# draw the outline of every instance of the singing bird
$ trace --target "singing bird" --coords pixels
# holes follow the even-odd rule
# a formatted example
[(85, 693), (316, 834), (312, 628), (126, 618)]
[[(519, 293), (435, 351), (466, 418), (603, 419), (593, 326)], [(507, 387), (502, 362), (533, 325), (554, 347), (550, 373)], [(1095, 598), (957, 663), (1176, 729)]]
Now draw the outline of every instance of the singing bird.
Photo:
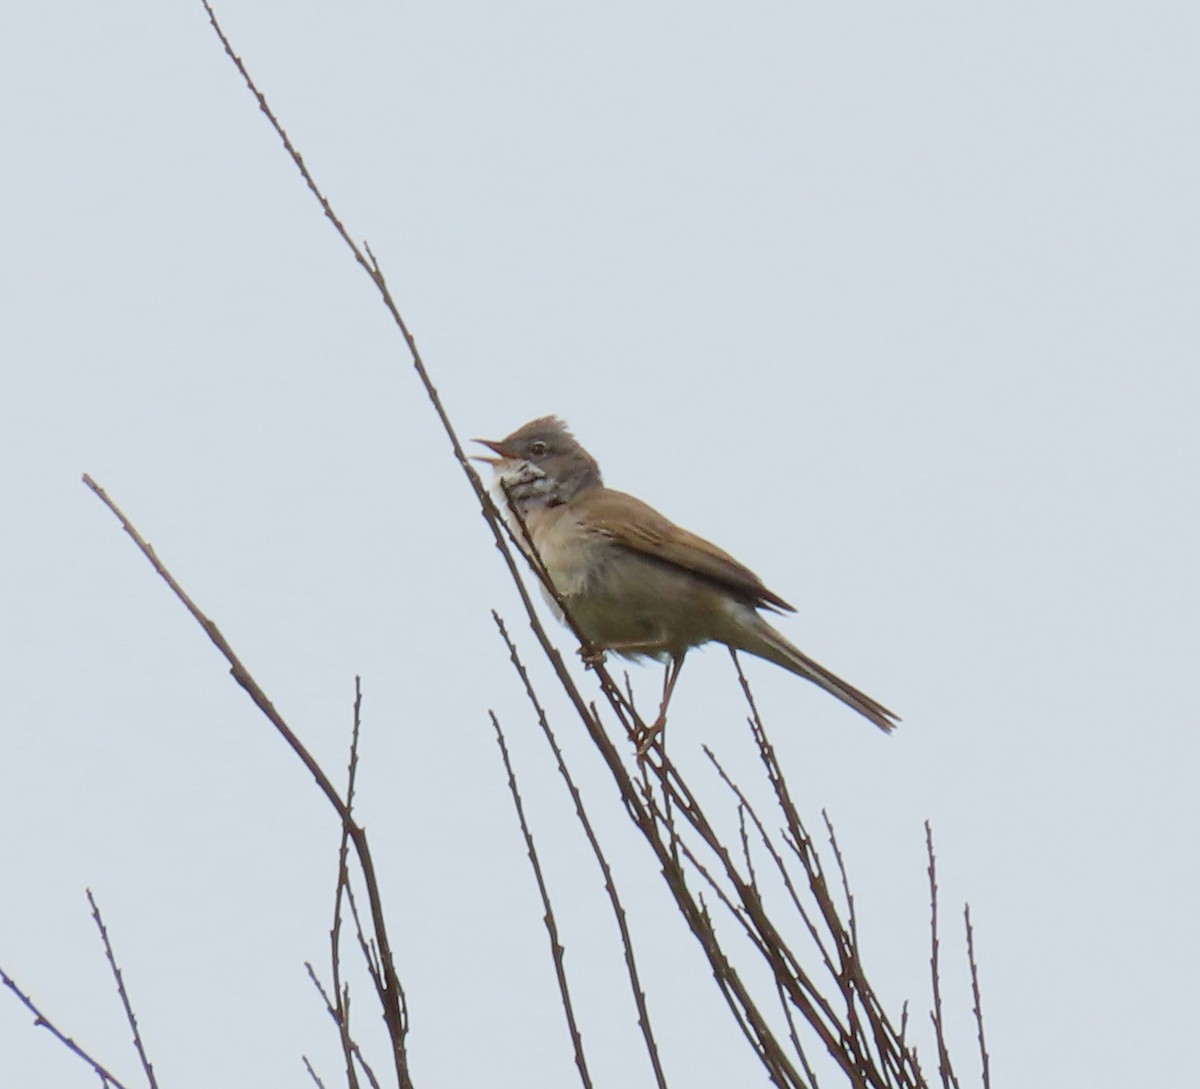
[[(660, 729), (687, 650), (712, 641), (768, 660), (820, 686), (885, 731), (892, 731), (899, 717), (801, 652), (763, 618), (759, 610), (783, 613), (796, 611), (746, 567), (712, 543), (678, 526), (636, 497), (605, 487), (598, 464), (556, 416), (532, 420), (502, 440), (477, 440), (497, 456), (477, 459), (493, 465), (497, 482), (520, 514), (540, 560), (581, 633), (596, 648), (631, 658), (648, 657), (667, 662), (660, 714), (650, 732)], [(513, 533), (529, 552), (518, 525)]]

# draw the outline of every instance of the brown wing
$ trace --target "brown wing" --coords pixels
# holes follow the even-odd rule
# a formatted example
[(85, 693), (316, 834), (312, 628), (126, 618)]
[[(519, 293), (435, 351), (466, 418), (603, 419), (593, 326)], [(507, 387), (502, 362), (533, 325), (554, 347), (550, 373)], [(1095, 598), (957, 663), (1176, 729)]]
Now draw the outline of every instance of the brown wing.
[(794, 608), (767, 588), (755, 574), (721, 549), (706, 540), (675, 525), (648, 505), (632, 496), (608, 488), (600, 488), (580, 496), (576, 503), (586, 522), (621, 545), (667, 563), (689, 570), (730, 588), (743, 595), (755, 605), (794, 613)]

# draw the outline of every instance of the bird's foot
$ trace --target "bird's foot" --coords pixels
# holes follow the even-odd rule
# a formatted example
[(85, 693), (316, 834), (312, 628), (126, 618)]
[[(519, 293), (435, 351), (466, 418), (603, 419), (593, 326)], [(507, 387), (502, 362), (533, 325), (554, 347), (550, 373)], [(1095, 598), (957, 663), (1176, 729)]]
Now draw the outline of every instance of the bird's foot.
[(582, 646), (578, 648), (578, 653), (585, 667), (589, 669), (593, 669), (602, 664), (605, 659), (605, 653), (603, 649), (595, 649)]
[(636, 756), (639, 761), (645, 761), (651, 749), (657, 747), (661, 750), (661, 741), (666, 722), (665, 713), (660, 713), (655, 721), (646, 727), (637, 741)]

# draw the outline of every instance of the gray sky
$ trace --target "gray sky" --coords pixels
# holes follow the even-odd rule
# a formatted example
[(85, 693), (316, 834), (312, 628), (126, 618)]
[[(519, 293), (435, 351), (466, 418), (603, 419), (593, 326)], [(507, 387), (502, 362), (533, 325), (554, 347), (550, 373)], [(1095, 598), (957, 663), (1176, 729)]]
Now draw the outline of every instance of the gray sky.
[[(1197, 397), (1197, 17), (1193, 5), (836, 5), (226, 3), (226, 27), (355, 235), (371, 240), (463, 434), (496, 436), (545, 411), (564, 415), (616, 485), (732, 551), (799, 608), (787, 636), (904, 717), (889, 740), (824, 694), (761, 662), (747, 668), (807, 816), (829, 808), (848, 853), (869, 960), (888, 1002), (928, 1002), (923, 819), (934, 821), (946, 907), (949, 1001), (968, 1006), (954, 922), (963, 899), (972, 902), (996, 1082), (1032, 1088), (1185, 1084), (1194, 1072), (1197, 880)], [(0, 64), (5, 111), (0, 336), (9, 379), (0, 406), (5, 561), (0, 568), (0, 960), (67, 1029), (132, 1080), (135, 1064), (82, 892), (100, 897), (163, 1085), (304, 1085), (301, 1050), (335, 1081), (335, 1037), (303, 975), (304, 958), (324, 964), (337, 829), (316, 789), (231, 680), (208, 643), (78, 479), (87, 470), (123, 505), (323, 761), (341, 769), (355, 672), (366, 689), (360, 812), (375, 840), (412, 1013), (414, 1077), (424, 1086), (571, 1084), (573, 1075), (533, 889), (485, 712), (506, 723), (559, 908), (596, 1073), (604, 1085), (648, 1085), (600, 885), (487, 615), (504, 611), (532, 654), (511, 587), (382, 307), (313, 204), (192, 2), (49, 3), (5, 15)], [(545, 690), (624, 882), (670, 1077), (698, 1087), (759, 1080), (661, 891), (646, 852), (622, 826), (606, 775), (549, 687)], [(699, 778), (705, 742), (749, 778), (750, 743), (729, 661), (718, 647), (688, 659), (672, 719), (675, 758)], [(91, 1076), (0, 995), (0, 1083), (31, 1087), (91, 1084)], [(955, 1013), (963, 1074), (974, 1070), (968, 1024)], [(658, 672), (634, 668), (634, 684), (653, 695)]]

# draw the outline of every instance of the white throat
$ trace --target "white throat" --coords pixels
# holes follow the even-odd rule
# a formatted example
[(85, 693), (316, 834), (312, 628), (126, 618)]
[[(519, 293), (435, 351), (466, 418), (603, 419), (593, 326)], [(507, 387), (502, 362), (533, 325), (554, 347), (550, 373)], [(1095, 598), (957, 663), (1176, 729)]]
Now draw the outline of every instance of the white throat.
[(528, 461), (505, 460), (495, 466), (493, 485), (502, 497), (510, 500), (524, 515), (530, 510), (540, 507), (554, 505), (561, 501), (559, 483), (539, 467)]

